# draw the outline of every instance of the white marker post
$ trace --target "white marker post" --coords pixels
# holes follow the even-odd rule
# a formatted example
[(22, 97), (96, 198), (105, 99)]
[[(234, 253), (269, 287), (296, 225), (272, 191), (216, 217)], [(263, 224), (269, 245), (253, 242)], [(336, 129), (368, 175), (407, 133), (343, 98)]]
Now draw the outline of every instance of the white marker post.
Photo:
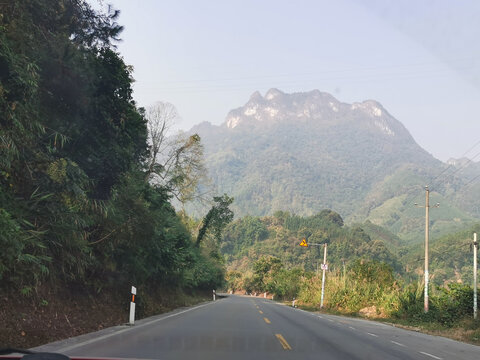
[(135, 303), (136, 287), (132, 286), (131, 291), (132, 297), (130, 305), (130, 310), (129, 323), (130, 325), (134, 325), (135, 315)]
[(217, 300), (216, 299), (216, 292), (217, 291), (213, 290), (213, 301)]

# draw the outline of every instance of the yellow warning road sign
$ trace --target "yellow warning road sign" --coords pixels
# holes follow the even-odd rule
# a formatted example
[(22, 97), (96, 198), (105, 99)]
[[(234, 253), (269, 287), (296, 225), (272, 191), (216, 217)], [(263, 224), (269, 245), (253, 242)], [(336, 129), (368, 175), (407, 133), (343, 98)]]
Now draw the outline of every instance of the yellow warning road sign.
[(303, 247), (308, 247), (308, 245), (305, 238), (304, 238), (299, 245)]

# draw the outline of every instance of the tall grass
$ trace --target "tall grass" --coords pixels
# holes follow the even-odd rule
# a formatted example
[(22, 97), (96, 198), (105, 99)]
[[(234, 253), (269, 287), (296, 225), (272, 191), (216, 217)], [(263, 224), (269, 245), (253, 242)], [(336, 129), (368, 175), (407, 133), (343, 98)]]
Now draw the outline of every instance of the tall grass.
[[(377, 314), (369, 314), (378, 317), (385, 317), (419, 323), (435, 323), (444, 327), (451, 327), (456, 325), (467, 318), (471, 318), (473, 313), (473, 288), (467, 285), (453, 283), (443, 287), (431, 287), (430, 292), (429, 313), (424, 313), (424, 285), (422, 281), (409, 284), (405, 284), (394, 282), (389, 285), (381, 284), (377, 282), (356, 279), (336, 274), (328, 274), (325, 287), (324, 308), (346, 314), (357, 314), (364, 308), (370, 308), (370, 312), (374, 309)], [(298, 296), (299, 303), (310, 306), (319, 307), (321, 296), (321, 277), (316, 276), (309, 278), (304, 278)]]
[[(398, 310), (400, 289), (394, 284), (390, 287), (386, 287), (374, 282), (369, 282), (365, 280), (361, 280), (351, 279), (346, 276), (333, 275), (328, 277), (325, 287), (324, 307), (333, 310), (349, 314), (357, 313), (363, 308), (374, 306), (377, 308), (377, 314), (380, 316), (390, 315)], [(321, 297), (321, 278), (316, 276), (309, 279), (305, 279), (299, 292), (298, 299), (303, 303), (311, 305), (319, 305)]]

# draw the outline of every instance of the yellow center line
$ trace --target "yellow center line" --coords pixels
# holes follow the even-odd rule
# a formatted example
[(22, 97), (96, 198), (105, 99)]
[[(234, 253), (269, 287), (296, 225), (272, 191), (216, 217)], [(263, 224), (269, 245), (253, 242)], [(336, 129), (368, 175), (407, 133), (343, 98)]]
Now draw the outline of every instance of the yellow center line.
[(262, 314), (263, 314), (263, 311), (259, 310), (259, 313)]
[(288, 343), (281, 334), (275, 334), (275, 335), (281, 344), (285, 351), (286, 350), (292, 350), (291, 346)]
[(266, 323), (269, 324), (271, 323), (269, 319), (265, 317), (263, 318)]

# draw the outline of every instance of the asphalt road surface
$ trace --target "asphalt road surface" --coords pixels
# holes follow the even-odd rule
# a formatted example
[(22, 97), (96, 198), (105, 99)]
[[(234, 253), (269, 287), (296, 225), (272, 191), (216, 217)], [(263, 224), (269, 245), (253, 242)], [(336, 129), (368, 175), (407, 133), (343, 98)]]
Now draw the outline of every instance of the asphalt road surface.
[(392, 359), (480, 359), (480, 347), (442, 338), (396, 328), (382, 323), (336, 316), (311, 313), (296, 309), (261, 298), (237, 296), (230, 296), (220, 300), (138, 321), (135, 326), (120, 326), (42, 346), (35, 350), (58, 352), (71, 356), (135, 358), (140, 359), (276, 359), (377, 359), (381, 360)]

